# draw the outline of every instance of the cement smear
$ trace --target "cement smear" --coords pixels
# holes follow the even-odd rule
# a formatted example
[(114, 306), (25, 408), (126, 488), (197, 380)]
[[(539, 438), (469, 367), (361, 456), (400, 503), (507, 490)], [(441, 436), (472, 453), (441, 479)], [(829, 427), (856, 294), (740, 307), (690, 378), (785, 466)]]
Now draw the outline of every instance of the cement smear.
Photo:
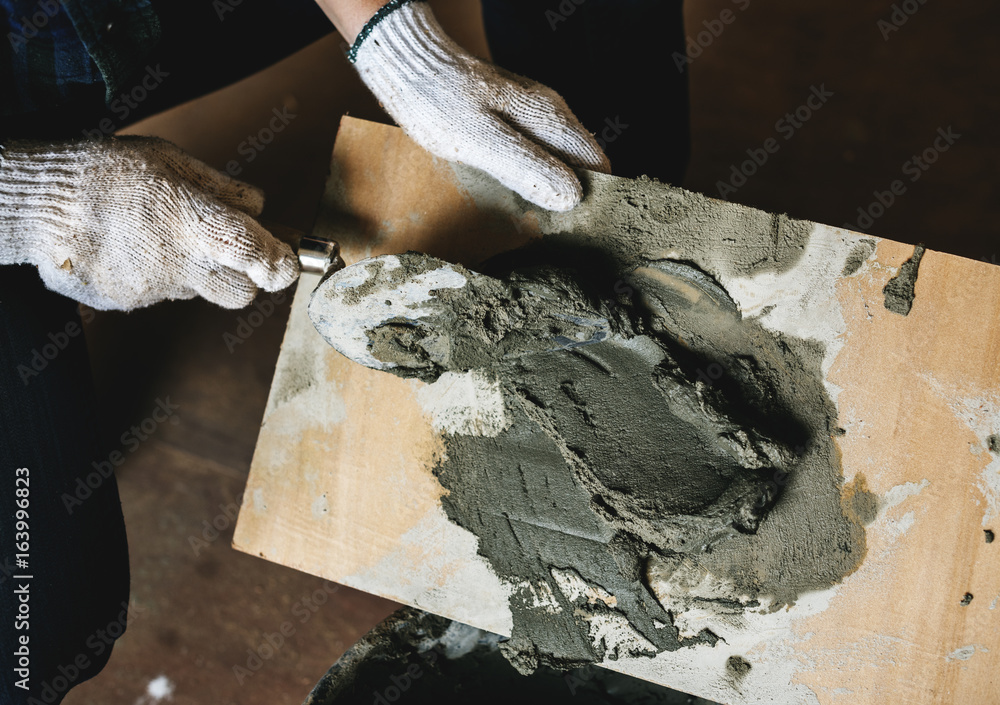
[(864, 240), (858, 244), (848, 257), (842, 272), (842, 276), (847, 277), (856, 273), (875, 251), (877, 243), (873, 240)]
[[(780, 214), (772, 214), (671, 187), (647, 177), (629, 180), (586, 171), (579, 171), (586, 198), (577, 208), (561, 213), (531, 209), (530, 215), (553, 248), (593, 246), (611, 270), (627, 271), (647, 260), (677, 259), (694, 262), (716, 280), (789, 270), (802, 258), (813, 224)], [(497, 187), (493, 178), (462, 165), (451, 165), (457, 178), (481, 210), (491, 212), (491, 204), (509, 211), (517, 197)]]
[(898, 273), (887, 282), (883, 290), (884, 296), (884, 305), (886, 309), (904, 316), (910, 312), (915, 296), (915, 286), (920, 262), (925, 251), (925, 247), (917, 245), (914, 250), (913, 254), (901, 267)]
[[(845, 489), (836, 445), (837, 413), (821, 379), (825, 344), (772, 332), (753, 319), (743, 319), (714, 282), (791, 269), (803, 254), (812, 225), (665, 187), (649, 180), (630, 182), (583, 175), (590, 196), (569, 214), (540, 214), (543, 244), (497, 258), (479, 268), (487, 276), (415, 254), (367, 261), (332, 277), (316, 294), (309, 313), (324, 337), (355, 360), (432, 384), (444, 374), (483, 376), (502, 393), (504, 423), (489, 423), (490, 434), (445, 432), (446, 452), (435, 472), (448, 493), (442, 500), (449, 518), (477, 536), (479, 552), (512, 590), (513, 633), (501, 647), (519, 671), (528, 672), (540, 665), (562, 667), (628, 656), (641, 656), (719, 640), (712, 625), (739, 628), (747, 611), (768, 612), (793, 604), (801, 593), (831, 587), (856, 569), (866, 553), (864, 525), (876, 505), (862, 482)], [(351, 321), (367, 315), (364, 338), (343, 333), (346, 307)], [(682, 277), (677, 260), (698, 261), (700, 273)], [(855, 258), (859, 266), (871, 253), (866, 247)], [(741, 664), (733, 664), (733, 678), (747, 673)]]

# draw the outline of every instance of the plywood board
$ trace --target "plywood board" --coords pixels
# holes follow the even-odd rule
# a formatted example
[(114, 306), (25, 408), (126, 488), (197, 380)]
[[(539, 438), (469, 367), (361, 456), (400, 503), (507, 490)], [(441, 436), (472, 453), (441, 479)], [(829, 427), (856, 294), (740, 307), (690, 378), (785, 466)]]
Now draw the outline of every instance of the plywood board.
[[(793, 607), (750, 619), (746, 628), (713, 646), (699, 645), (655, 656), (608, 661), (605, 666), (725, 703), (1000, 703), (1000, 542), (986, 543), (984, 529), (1000, 532), (1000, 457), (989, 438), (1000, 430), (1000, 267), (928, 251), (920, 265), (913, 308), (906, 317), (885, 309), (883, 288), (915, 250), (912, 246), (815, 224), (795, 267), (742, 277), (727, 270), (727, 239), (711, 251), (650, 253), (695, 261), (725, 285), (746, 316), (759, 317), (763, 325), (825, 344), (824, 379), (846, 433), (836, 439), (847, 484), (862, 478), (881, 499), (878, 515), (866, 528), (868, 555), (859, 569), (836, 586), (804, 596)], [(299, 283), (234, 538), (238, 550), (505, 635), (511, 631), (510, 591), (478, 553), (476, 537), (448, 520), (439, 502), (443, 490), (431, 472), (445, 445), (421, 399), (423, 383), (361, 368), (330, 349), (310, 325), (305, 306), (319, 279), (305, 274)], [(544, 214), (470, 170), (433, 158), (394, 128), (347, 118), (341, 124), (318, 230), (339, 240), (347, 263), (377, 254), (415, 250), (469, 265), (534, 238), (575, 235), (595, 208), (641, 208), (641, 204), (613, 204), (617, 178), (584, 173), (587, 198), (570, 214)], [(738, 682), (725, 673), (728, 656), (739, 655), (754, 665)], [(854, 268), (847, 260), (867, 241), (871, 255)], [(748, 218), (770, 217), (747, 209)]]

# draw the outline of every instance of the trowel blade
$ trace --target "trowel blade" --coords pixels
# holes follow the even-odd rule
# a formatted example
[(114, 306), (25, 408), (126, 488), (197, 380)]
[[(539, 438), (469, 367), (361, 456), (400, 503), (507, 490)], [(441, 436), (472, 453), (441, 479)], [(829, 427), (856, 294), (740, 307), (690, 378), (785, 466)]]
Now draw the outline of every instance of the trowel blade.
[(571, 350), (601, 342), (611, 333), (608, 319), (541, 285), (512, 282), (491, 277), (416, 252), (397, 255), (384, 255), (364, 260), (326, 277), (313, 293), (309, 308), (310, 319), (323, 338), (345, 356), (367, 367), (416, 376), (432, 375), (447, 369), (465, 369), (479, 361), (507, 359), (535, 353)]
[(627, 279), (638, 292), (644, 306), (651, 313), (655, 328), (682, 342), (728, 328), (741, 319), (740, 309), (722, 286), (695, 266), (672, 260), (659, 260), (648, 262), (632, 271)]

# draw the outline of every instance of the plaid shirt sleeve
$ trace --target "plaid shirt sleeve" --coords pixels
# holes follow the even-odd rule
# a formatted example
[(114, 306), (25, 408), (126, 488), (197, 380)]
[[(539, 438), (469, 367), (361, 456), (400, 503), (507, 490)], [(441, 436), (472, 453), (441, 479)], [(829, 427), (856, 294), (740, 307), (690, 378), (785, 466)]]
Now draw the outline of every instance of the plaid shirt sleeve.
[(69, 0), (0, 0), (0, 27), (5, 35), (0, 42), (0, 111), (2, 115), (20, 114), (58, 105), (73, 99), (84, 89), (103, 84), (107, 101), (116, 95), (123, 81), (140, 68), (148, 52), (159, 40), (159, 22), (148, 0), (106, 0), (102, 2), (82, 2)]

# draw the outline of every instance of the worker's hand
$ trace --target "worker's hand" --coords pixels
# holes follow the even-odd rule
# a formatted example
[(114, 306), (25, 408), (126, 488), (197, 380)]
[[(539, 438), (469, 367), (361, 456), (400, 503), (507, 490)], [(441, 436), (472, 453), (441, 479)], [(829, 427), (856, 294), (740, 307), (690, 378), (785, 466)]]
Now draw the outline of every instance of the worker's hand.
[(255, 220), (263, 206), (263, 193), (251, 185), (236, 181), (188, 155), (171, 143), (155, 138), (127, 137), (68, 143), (11, 143), (0, 149), (0, 264), (30, 263), (36, 265), (43, 280), (50, 289), (100, 310), (131, 310), (166, 299), (185, 299), (199, 295), (228, 309), (249, 305), (260, 287), (272, 292), (289, 286), (298, 274), (297, 260), (288, 246), (276, 240)]
[(611, 166), (593, 136), (580, 124), (561, 97), (549, 87), (500, 69), (467, 53), (445, 35), (426, 3), (393, 0), (371, 19), (356, 40), (349, 56), (354, 60), (362, 78), (388, 112), (411, 138), (436, 156), (482, 169), (528, 200), (550, 210), (565, 211), (575, 206), (582, 197), (581, 185), (570, 165), (608, 173)]

